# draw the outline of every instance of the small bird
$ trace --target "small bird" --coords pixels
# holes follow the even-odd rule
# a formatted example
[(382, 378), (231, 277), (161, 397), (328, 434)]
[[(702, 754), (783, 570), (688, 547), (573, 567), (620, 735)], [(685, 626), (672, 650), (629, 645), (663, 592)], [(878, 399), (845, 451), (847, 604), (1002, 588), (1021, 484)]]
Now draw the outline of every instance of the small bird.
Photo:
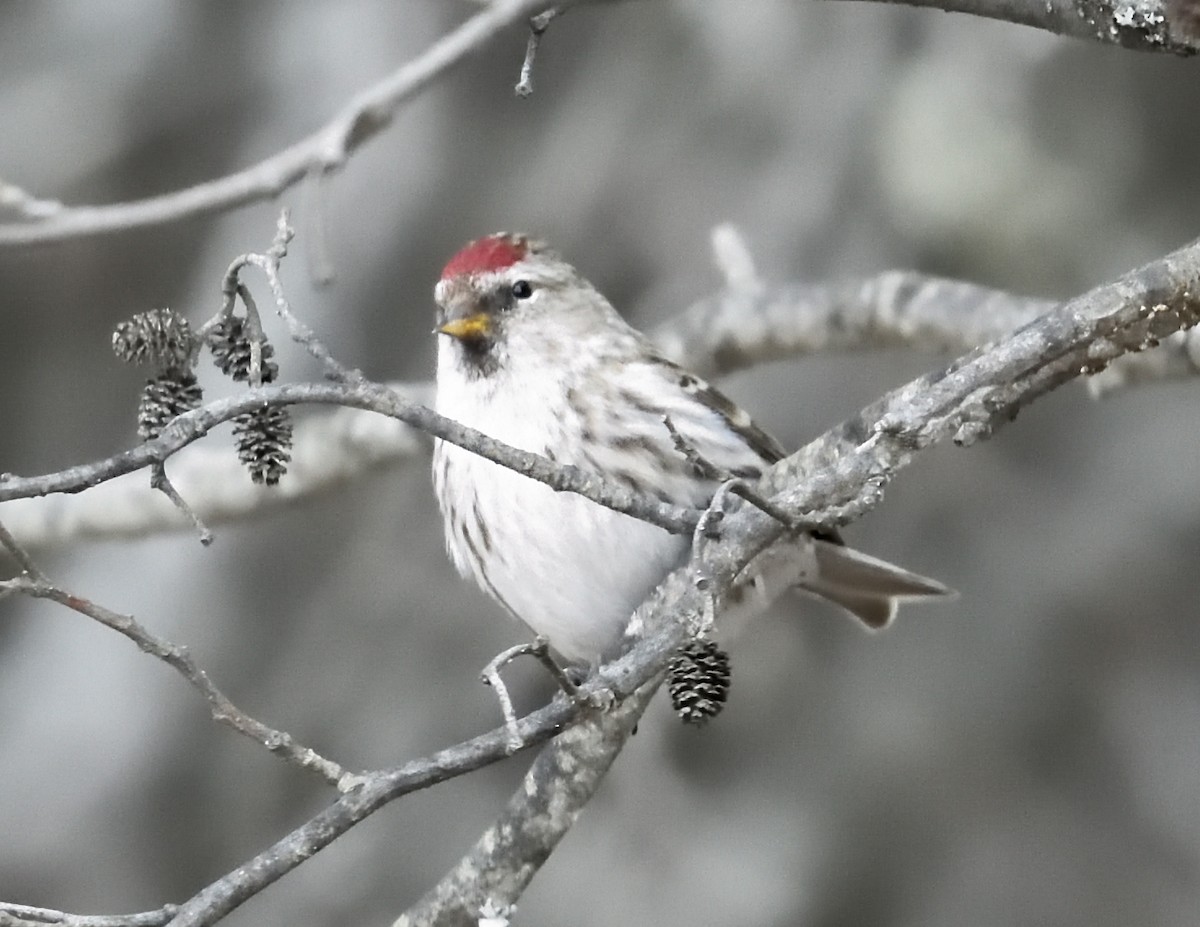
[[(753, 480), (786, 452), (720, 391), (662, 356), (646, 337), (630, 326), (586, 279), (543, 243), (520, 234), (499, 233), (469, 243), (446, 263), (436, 289), (438, 346), (436, 408), (443, 415), (515, 447), (576, 467), (674, 505), (704, 508), (721, 484), (715, 473)], [(433, 452), (433, 481), (453, 564), (570, 662), (595, 665), (617, 652), (632, 612), (667, 575), (686, 561), (692, 541), (570, 493), (563, 493), (439, 439)], [(851, 549), (833, 532), (811, 536), (817, 570), (800, 587), (838, 604), (875, 630), (893, 618), (898, 600), (948, 595), (944, 585)], [(680, 451), (665, 420), (708, 467), (699, 468)]]

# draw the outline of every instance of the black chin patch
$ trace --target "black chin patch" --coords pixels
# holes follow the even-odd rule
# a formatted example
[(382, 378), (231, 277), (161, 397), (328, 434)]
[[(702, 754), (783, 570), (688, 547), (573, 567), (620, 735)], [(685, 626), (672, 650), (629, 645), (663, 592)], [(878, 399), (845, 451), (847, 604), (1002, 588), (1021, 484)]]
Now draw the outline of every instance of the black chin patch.
[(480, 379), (488, 377), (495, 373), (498, 368), (494, 338), (471, 338), (457, 340), (461, 368), (469, 379)]

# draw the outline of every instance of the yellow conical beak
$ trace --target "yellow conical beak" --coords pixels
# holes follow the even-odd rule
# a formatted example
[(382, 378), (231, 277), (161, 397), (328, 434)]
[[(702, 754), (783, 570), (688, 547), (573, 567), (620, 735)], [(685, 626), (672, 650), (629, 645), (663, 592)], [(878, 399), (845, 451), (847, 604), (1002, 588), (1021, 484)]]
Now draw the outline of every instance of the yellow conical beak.
[(462, 318), (451, 320), (440, 326), (435, 330), (439, 333), (445, 334), (460, 340), (466, 340), (486, 338), (491, 334), (492, 326), (490, 316), (482, 311)]

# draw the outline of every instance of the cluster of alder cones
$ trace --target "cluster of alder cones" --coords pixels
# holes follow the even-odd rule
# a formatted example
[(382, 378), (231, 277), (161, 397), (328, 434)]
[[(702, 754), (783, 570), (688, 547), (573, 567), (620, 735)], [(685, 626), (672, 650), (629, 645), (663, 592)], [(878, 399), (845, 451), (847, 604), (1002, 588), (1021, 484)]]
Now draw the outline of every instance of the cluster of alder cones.
[[(170, 308), (141, 312), (116, 326), (111, 342), (116, 356), (127, 363), (153, 366), (157, 372), (145, 385), (137, 412), (138, 434), (144, 440), (154, 439), (173, 418), (200, 406), (203, 393), (193, 369), (201, 344), (184, 317)], [(290, 459), (293, 428), (287, 408), (263, 406), (234, 418), (234, 431), (239, 458), (247, 467), (253, 482), (275, 485), (285, 473)], [(235, 381), (255, 385), (272, 383), (278, 375), (278, 365), (273, 359), (274, 349), (261, 334), (258, 338), (260, 360), (257, 383), (252, 383), (253, 340), (245, 318), (228, 314), (211, 328), (204, 340), (218, 369)]]

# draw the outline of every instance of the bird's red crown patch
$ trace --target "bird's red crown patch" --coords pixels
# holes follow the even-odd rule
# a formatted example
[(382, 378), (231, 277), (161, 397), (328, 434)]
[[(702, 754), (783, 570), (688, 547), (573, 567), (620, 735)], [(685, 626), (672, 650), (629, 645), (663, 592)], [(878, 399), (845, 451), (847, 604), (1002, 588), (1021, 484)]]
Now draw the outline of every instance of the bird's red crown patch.
[(503, 235), (494, 235), (471, 242), (452, 257), (443, 269), (441, 276), (443, 280), (465, 274), (473, 274), (498, 270), (508, 267), (524, 258), (527, 252), (527, 246), (524, 239)]

